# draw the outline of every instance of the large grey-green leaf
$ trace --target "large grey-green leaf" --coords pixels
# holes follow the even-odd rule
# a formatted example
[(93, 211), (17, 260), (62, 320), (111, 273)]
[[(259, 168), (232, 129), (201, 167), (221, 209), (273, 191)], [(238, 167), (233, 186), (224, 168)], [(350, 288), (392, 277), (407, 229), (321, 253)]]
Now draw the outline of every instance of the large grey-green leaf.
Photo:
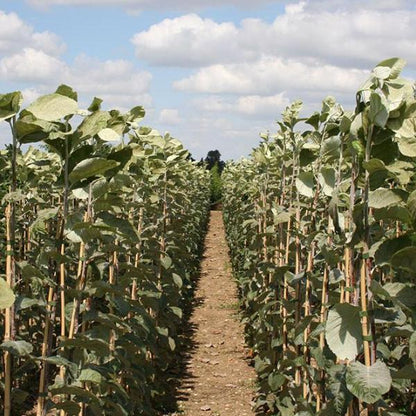
[(102, 130), (107, 127), (107, 122), (111, 119), (111, 115), (106, 111), (97, 111), (92, 114), (86, 117), (80, 125), (77, 130), (81, 135), (81, 137), (86, 138), (92, 137), (99, 133)]
[(312, 172), (301, 172), (296, 179), (296, 185), (298, 192), (302, 195), (310, 198), (314, 196), (314, 190), (313, 192), (314, 182), (314, 177)]
[(46, 209), (39, 210), (37, 214), (36, 220), (31, 224), (30, 228), (32, 232), (41, 232), (46, 230), (46, 225), (47, 221), (55, 217), (58, 213), (58, 208), (44, 208)]
[(408, 271), (414, 273), (416, 272), (416, 247), (410, 246), (412, 247), (406, 247), (394, 253), (391, 259), (391, 263), (393, 267), (403, 269)]
[(371, 173), (369, 174), (379, 171), (385, 171), (386, 169), (386, 167), (383, 161), (382, 160), (373, 158), (368, 161), (364, 161), (362, 164), (365, 169)]
[(339, 137), (337, 136), (333, 136), (323, 141), (320, 152), (321, 153), (321, 157), (323, 158), (328, 162), (335, 160), (337, 160), (339, 157), (341, 146), (341, 141)]
[(9, 119), (18, 113), (21, 104), (23, 100), (22, 95), (20, 91), (4, 94), (0, 94), (0, 121)]
[(389, 115), (389, 110), (388, 103), (385, 97), (375, 92), (373, 92), (370, 97), (370, 106), (369, 117), (371, 122), (377, 126), (384, 128), (387, 122)]
[(411, 245), (411, 239), (407, 235), (391, 239), (387, 239), (384, 241), (380, 240), (380, 241), (376, 243), (377, 247), (374, 254), (375, 262), (378, 266), (382, 266), (388, 264), (390, 264), (392, 256), (397, 252)]
[(378, 73), (377, 72), (376, 70), (380, 71), (380, 68), (389, 68), (390, 72), (387, 77), (383, 78), (384, 79), (396, 79), (400, 74), (402, 70), (406, 64), (406, 62), (403, 58), (394, 57), (382, 61), (376, 65), (374, 72)]
[(323, 193), (327, 196), (332, 196), (332, 194), (335, 188), (336, 182), (336, 173), (334, 168), (330, 167), (324, 167), (326, 168), (322, 168), (320, 173), (319, 174), (319, 181), (322, 188)]
[(415, 365), (416, 363), (416, 332), (414, 332), (410, 338), (409, 343), (409, 355)]
[(382, 361), (378, 360), (373, 365), (368, 367), (359, 362), (355, 362), (351, 363), (347, 370), (346, 379), (348, 389), (363, 402), (372, 404), (381, 399), (383, 394), (387, 393), (391, 389), (392, 380), (389, 369)]
[(352, 395), (347, 388), (345, 379), (346, 375), (346, 366), (344, 365), (336, 364), (329, 368), (328, 373), (329, 380), (328, 387), (330, 393), (329, 396), (333, 401), (333, 405), (338, 415), (345, 415), (350, 402), (353, 396)]
[(416, 288), (412, 285), (399, 282), (395, 282), (393, 283), (386, 283), (383, 287), (387, 292), (392, 299), (397, 301), (401, 304), (409, 308), (412, 308), (416, 306)]
[(376, 209), (383, 208), (403, 202), (402, 192), (400, 194), (399, 190), (395, 190), (382, 188), (379, 188), (369, 193), (369, 206)]
[(31, 112), (34, 116), (40, 119), (48, 121), (56, 121), (61, 119), (64, 117), (75, 114), (78, 109), (78, 105), (76, 101), (66, 96), (59, 94), (53, 93), (40, 97), (27, 108), (27, 111)]
[(0, 309), (3, 309), (8, 308), (12, 306), (15, 300), (15, 296), (12, 289), (11, 289), (6, 281), (2, 278), (0, 278)]
[(6, 341), (1, 344), (0, 347), (2, 349), (9, 352), (14, 355), (21, 356), (26, 356), (30, 355), (33, 351), (33, 345), (27, 342), (22, 340), (17, 340), (19, 341)]
[(100, 138), (101, 139), (108, 142), (116, 142), (120, 141), (121, 137), (117, 132), (110, 128), (103, 128), (98, 134), (98, 135)]
[(74, 183), (79, 181), (93, 176), (100, 175), (113, 168), (120, 164), (116, 161), (98, 157), (86, 159), (77, 164), (72, 171), (69, 176), (70, 182)]
[(17, 138), (20, 143), (32, 143), (47, 139), (49, 137), (53, 127), (52, 123), (42, 120), (35, 120), (35, 121), (28, 119), (18, 119), (15, 124), (15, 130)]
[[(416, 157), (416, 139), (415, 135), (410, 137), (398, 137), (397, 140), (398, 147), (400, 152), (405, 156), (412, 157)], [(412, 130), (414, 130), (414, 124), (412, 124)]]
[(79, 381), (86, 382), (90, 382), (96, 384), (101, 384), (103, 380), (103, 376), (97, 371), (93, 369), (89, 368), (82, 370), (80, 375), (78, 378)]
[(342, 360), (347, 359), (351, 361), (355, 360), (362, 347), (362, 337), (360, 315), (360, 309), (352, 305), (344, 303), (342, 304), (338, 303), (329, 311), (326, 325), (325, 336), (329, 347), (338, 358)]

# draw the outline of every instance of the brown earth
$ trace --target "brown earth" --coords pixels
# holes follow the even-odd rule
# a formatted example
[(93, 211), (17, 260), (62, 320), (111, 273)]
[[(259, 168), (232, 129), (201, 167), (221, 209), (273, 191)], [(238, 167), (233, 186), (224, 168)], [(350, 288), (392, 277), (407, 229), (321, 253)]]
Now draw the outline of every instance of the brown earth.
[(245, 348), (243, 330), (238, 318), (238, 301), (235, 282), (232, 277), (224, 231), (221, 211), (211, 211), (210, 223), (205, 243), (205, 250), (201, 268), (201, 275), (195, 295), (195, 305), (189, 322), (189, 326), (184, 335), (190, 337), (190, 347), (184, 355), (184, 364), (182, 380), (178, 392), (178, 411), (172, 415), (199, 416), (244, 416), (255, 415), (251, 408), (255, 385), (255, 371), (249, 364), (247, 349)]

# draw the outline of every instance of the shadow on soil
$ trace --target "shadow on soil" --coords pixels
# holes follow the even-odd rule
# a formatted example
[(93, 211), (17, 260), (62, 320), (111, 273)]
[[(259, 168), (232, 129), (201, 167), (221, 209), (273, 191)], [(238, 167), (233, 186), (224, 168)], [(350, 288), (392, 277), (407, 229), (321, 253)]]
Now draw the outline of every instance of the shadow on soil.
[[(199, 272), (195, 280), (191, 295), (192, 300), (184, 312), (183, 326), (179, 336), (179, 344), (177, 347), (177, 354), (175, 363), (168, 371), (167, 378), (171, 387), (170, 397), (167, 403), (165, 416), (172, 416), (181, 415), (181, 409), (178, 408), (178, 402), (189, 401), (192, 393), (195, 382), (194, 377), (192, 374), (191, 361), (193, 355), (198, 346), (195, 340), (195, 335), (199, 327), (197, 324), (191, 322), (191, 318), (195, 309), (205, 303), (205, 297), (195, 297), (195, 293), (198, 287), (201, 276), (201, 269)], [(205, 257), (205, 248), (200, 260), (201, 262)]]

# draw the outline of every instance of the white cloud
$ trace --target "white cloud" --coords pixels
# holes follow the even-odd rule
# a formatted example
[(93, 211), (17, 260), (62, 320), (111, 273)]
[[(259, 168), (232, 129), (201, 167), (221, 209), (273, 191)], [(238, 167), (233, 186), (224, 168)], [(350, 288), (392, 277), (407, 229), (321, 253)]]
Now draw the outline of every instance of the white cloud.
[(159, 122), (162, 124), (172, 125), (176, 125), (180, 124), (183, 120), (181, 118), (177, 109), (162, 109), (160, 112), (159, 118)]
[(24, 48), (21, 53), (7, 56), (0, 60), (0, 73), (3, 78), (10, 81), (21, 82), (43, 82), (50, 79), (57, 79), (63, 77), (67, 72), (66, 65), (59, 59), (49, 55), (42, 51), (31, 48)]
[(95, 96), (102, 98), (106, 107), (115, 106), (119, 108), (128, 109), (136, 105), (150, 106), (152, 101), (149, 91), (152, 76), (149, 72), (140, 70), (131, 62), (123, 60), (112, 60), (102, 61), (82, 55), (76, 58), (73, 64), (69, 64), (42, 51), (26, 47), (21, 53), (7, 56), (0, 60), (0, 76), (7, 81), (18, 84), (23, 82), (28, 86), (26, 90), (44, 93), (54, 90), (59, 84), (64, 83), (73, 87), (86, 100), (85, 105)]
[(240, 53), (245, 51), (239, 48), (237, 43), (238, 31), (234, 24), (229, 22), (219, 24), (210, 19), (203, 19), (194, 13), (172, 19), (166, 19), (159, 23), (151, 26), (148, 30), (137, 34), (131, 39), (136, 49), (136, 55), (140, 58), (158, 65), (187, 66), (196, 66), (210, 64), (221, 56), (229, 62), (235, 60)]
[(0, 10), (0, 50), (3, 54), (12, 53), (15, 51), (19, 51), (23, 48), (31, 48), (39, 50), (47, 54), (58, 56), (67, 48), (57, 35), (54, 34), (47, 31), (43, 32), (35, 32), (32, 27), (20, 19), (16, 13), (6, 13)]
[(69, 73), (67, 78), (62, 80), (72, 86), (78, 91), (89, 96), (97, 95), (104, 100), (104, 104), (115, 105), (125, 108), (130, 108), (136, 105), (151, 106), (151, 100), (149, 90), (152, 76), (149, 72), (138, 69), (132, 62), (124, 60), (112, 60), (102, 61), (91, 58), (85, 55), (81, 55), (76, 59), (74, 63), (69, 69)]
[(174, 87), (178, 90), (183, 91), (209, 93), (221, 93), (269, 95), (278, 94), (287, 90), (303, 92), (321, 90), (331, 93), (353, 91), (358, 88), (367, 75), (366, 71), (345, 69), (329, 65), (321, 65), (316, 62), (304, 63), (292, 60), (287, 60), (271, 57), (264, 57), (256, 62), (250, 63), (223, 65), (215, 65), (203, 68), (187, 78), (175, 82)]
[(244, 114), (251, 115), (261, 116), (270, 115), (275, 115), (281, 112), (285, 106), (289, 105), (289, 100), (284, 93), (274, 95), (270, 96), (266, 96), (252, 95), (240, 97), (237, 104), (238, 111)]
[(284, 14), (277, 16), (273, 23), (268, 23), (259, 19), (244, 19), (238, 27), (232, 22), (217, 23), (209, 19), (204, 19), (194, 14), (186, 15), (172, 19), (166, 19), (135, 35), (132, 39), (138, 57), (154, 65), (165, 65), (186, 67), (203, 66), (223, 63), (256, 61), (266, 55), (283, 58), (310, 59), (318, 59), (325, 64), (367, 68), (388, 57), (397, 55), (409, 60), (411, 64), (416, 64), (416, 54), (410, 52), (416, 49), (416, 12), (415, 8), (392, 9), (382, 2), (377, 3), (373, 0), (362, 3), (352, 0), (353, 8), (349, 2), (335, 1), (332, 7), (322, 8), (327, 0), (313, 1), (309, 0), (286, 5)]
[(269, 119), (282, 111), (290, 102), (285, 93), (281, 93), (269, 96), (251, 95), (246, 95), (236, 98), (228, 98), (218, 95), (212, 95), (194, 100), (195, 106), (201, 111), (205, 113), (222, 113), (237, 114), (241, 116), (247, 116), (265, 120)]

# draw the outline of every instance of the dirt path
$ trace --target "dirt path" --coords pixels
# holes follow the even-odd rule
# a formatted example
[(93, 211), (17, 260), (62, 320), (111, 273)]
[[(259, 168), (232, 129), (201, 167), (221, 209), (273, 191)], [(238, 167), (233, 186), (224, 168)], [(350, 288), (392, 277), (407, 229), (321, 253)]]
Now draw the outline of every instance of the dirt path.
[(196, 293), (196, 305), (190, 320), (190, 324), (193, 340), (193, 348), (186, 357), (186, 373), (179, 391), (179, 410), (178, 415), (193, 416), (248, 416), (254, 414), (251, 408), (251, 402), (254, 392), (255, 373), (253, 368), (249, 366), (245, 358), (247, 354), (245, 349), (243, 330), (238, 319), (238, 300), (236, 294), (236, 287), (231, 274), (222, 218), (221, 211), (211, 211), (210, 225), (206, 239), (206, 246), (201, 268), (201, 277)]

